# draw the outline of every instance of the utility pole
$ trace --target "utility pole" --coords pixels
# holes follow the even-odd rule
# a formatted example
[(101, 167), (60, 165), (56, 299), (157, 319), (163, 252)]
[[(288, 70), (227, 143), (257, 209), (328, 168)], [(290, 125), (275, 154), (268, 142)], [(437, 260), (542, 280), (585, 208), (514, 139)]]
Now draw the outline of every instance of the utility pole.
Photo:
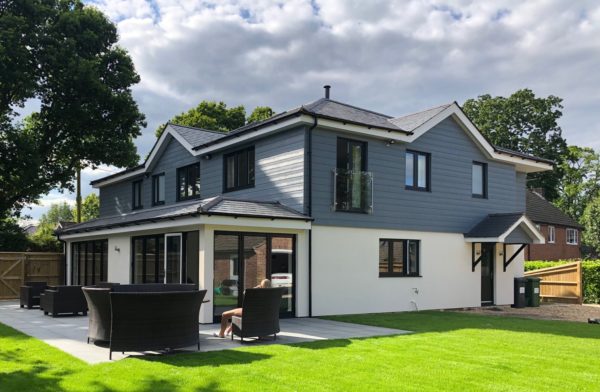
[(81, 190), (81, 170), (78, 166), (77, 170), (76, 179), (77, 183), (76, 196), (76, 206), (77, 214), (76, 219), (77, 223), (81, 223), (81, 209), (82, 205)]

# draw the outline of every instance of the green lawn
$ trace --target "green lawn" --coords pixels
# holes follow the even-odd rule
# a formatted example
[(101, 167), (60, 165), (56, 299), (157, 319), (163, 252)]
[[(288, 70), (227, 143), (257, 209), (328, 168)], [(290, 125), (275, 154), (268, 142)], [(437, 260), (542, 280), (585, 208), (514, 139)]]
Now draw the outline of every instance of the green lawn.
[(0, 391), (100, 391), (251, 390), (404, 390), (427, 391), (458, 390), (525, 391), (536, 390), (559, 391), (597, 391), (600, 387), (600, 326), (579, 323), (557, 322), (483, 316), (446, 312), (409, 313), (336, 317), (332, 319), (411, 330), (417, 332), (410, 335), (348, 340), (325, 341), (288, 346), (280, 345), (248, 347), (228, 351), (157, 356), (144, 359), (129, 359), (92, 366), (0, 324)]

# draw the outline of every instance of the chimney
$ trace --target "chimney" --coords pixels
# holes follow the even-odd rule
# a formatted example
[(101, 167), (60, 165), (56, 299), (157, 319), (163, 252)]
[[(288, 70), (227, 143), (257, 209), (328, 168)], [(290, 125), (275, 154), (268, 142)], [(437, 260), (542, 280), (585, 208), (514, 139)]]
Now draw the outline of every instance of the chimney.
[(325, 92), (325, 98), (328, 99), (330, 98), (330, 91), (331, 87), (330, 85), (326, 85), (324, 86)]

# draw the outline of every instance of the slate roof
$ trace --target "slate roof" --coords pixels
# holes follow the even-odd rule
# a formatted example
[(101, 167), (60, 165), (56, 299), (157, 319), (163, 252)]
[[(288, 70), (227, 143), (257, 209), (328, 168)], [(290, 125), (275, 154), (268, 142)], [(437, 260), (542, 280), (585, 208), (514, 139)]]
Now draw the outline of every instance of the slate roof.
[(580, 224), (551, 203), (538, 194), (529, 190), (526, 192), (526, 214), (533, 222), (551, 224), (576, 228), (583, 228)]
[(219, 197), (183, 202), (172, 205), (164, 206), (117, 215), (100, 218), (58, 229), (55, 233), (62, 235), (93, 231), (155, 222), (165, 220), (171, 220), (202, 215), (217, 215), (271, 219), (311, 220), (313, 219), (278, 202), (266, 202)]
[(185, 139), (191, 146), (195, 146), (205, 144), (212, 141), (222, 138), (225, 134), (225, 133), (193, 127), (185, 126), (169, 123), (167, 126)]
[(464, 238), (495, 238), (500, 236), (504, 233), (523, 216), (523, 213), (507, 213), (503, 214), (491, 214), (487, 216), (470, 230), (469, 232), (464, 234)]
[(442, 105), (419, 112), (395, 118), (388, 120), (393, 124), (406, 131), (411, 132), (453, 104), (452, 102), (448, 104)]

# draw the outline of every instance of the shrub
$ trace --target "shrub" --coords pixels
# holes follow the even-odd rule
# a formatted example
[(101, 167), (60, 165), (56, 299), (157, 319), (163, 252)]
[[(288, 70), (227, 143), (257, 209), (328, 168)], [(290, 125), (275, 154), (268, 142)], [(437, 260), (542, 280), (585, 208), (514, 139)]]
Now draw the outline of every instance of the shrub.
[[(582, 267), (583, 289), (584, 303), (600, 303), (600, 260), (586, 260), (582, 262)], [(552, 262), (542, 261), (525, 261), (525, 271), (528, 271), (557, 266), (574, 262), (571, 260), (561, 260)]]

